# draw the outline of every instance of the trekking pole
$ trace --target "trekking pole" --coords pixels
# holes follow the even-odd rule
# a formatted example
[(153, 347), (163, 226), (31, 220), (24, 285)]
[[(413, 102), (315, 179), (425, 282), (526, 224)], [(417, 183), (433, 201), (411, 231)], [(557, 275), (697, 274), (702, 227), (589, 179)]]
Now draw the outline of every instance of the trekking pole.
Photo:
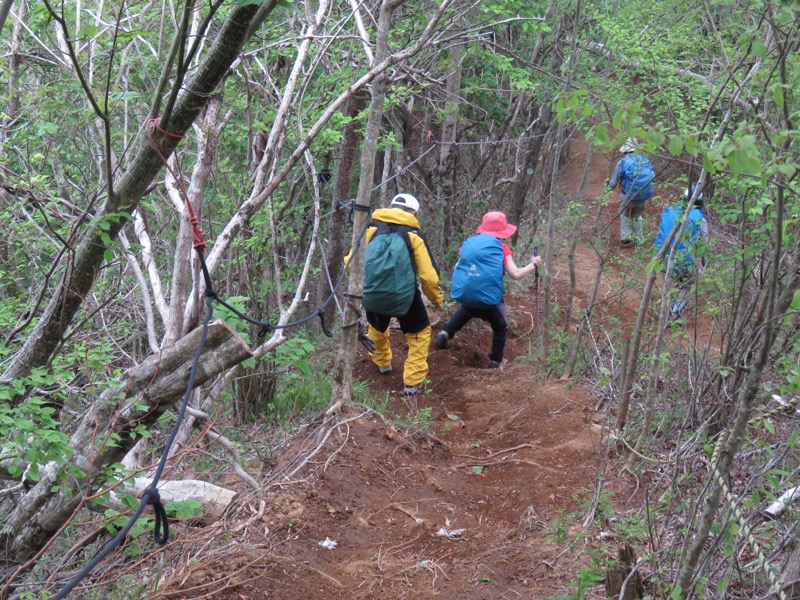
[[(535, 300), (536, 323), (536, 332), (537, 340), (540, 336), (540, 323), (539, 300), (539, 270), (538, 265), (534, 265), (535, 285), (535, 294), (536, 302)], [(533, 256), (538, 258), (539, 254), (539, 249), (538, 245), (534, 245), (533, 250)]]

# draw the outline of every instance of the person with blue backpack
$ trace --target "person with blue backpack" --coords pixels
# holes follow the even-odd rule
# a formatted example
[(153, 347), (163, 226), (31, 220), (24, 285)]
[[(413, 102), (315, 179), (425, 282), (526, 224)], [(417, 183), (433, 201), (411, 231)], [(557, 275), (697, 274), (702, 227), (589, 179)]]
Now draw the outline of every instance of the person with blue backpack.
[(685, 214), (688, 202), (695, 193), (697, 187), (693, 185), (683, 192), (682, 200), (663, 209), (654, 243), (657, 252), (662, 249), (674, 229), (675, 233), (669, 251), (664, 255), (662, 272), (665, 272), (670, 255), (674, 255), (673, 276), (679, 287), (679, 291), (671, 306), (672, 315), (678, 316), (685, 309), (691, 296), (691, 284), (695, 273), (699, 271), (698, 262), (701, 266), (705, 264), (705, 243), (709, 233), (708, 225), (703, 212), (705, 201), (702, 193), (697, 194), (694, 204), (686, 217), (687, 221), (683, 236), (680, 242), (676, 240), (678, 232)]
[(513, 235), (518, 227), (508, 223), (506, 215), (498, 211), (485, 213), (476, 235), (465, 240), (460, 248), (458, 261), (455, 267), (451, 283), (451, 297), (459, 303), (457, 310), (434, 339), (434, 346), (439, 349), (447, 348), (449, 341), (473, 318), (484, 320), (492, 327), (492, 342), (488, 366), (491, 370), (503, 366), (508, 324), (504, 295), (503, 275), (508, 274), (513, 280), (519, 280), (541, 264), (541, 257), (533, 256), (529, 264), (522, 267), (516, 265), (510, 248), (503, 240)]
[[(664, 258), (664, 271), (670, 255), (674, 254), (673, 275), (677, 281), (681, 283), (691, 278), (696, 270), (698, 258), (705, 259), (701, 255), (702, 245), (709, 235), (708, 225), (703, 212), (704, 208), (704, 198), (701, 192), (695, 199), (694, 204), (687, 217), (688, 220), (682, 240), (678, 243), (674, 237), (669, 251)], [(692, 185), (684, 191), (681, 201), (665, 208), (662, 212), (654, 244), (656, 251), (660, 251), (673, 229), (676, 229), (676, 237), (689, 200), (695, 193), (696, 186)]]
[(636, 152), (637, 148), (635, 140), (629, 138), (620, 148), (620, 153), (624, 154), (623, 158), (618, 161), (611, 177), (607, 183), (606, 188), (609, 192), (619, 186), (620, 190), (620, 243), (624, 246), (629, 246), (635, 243), (640, 244), (644, 241), (642, 216), (645, 211), (647, 201), (652, 197), (654, 190), (654, 171), (651, 163), (643, 154)]
[(390, 344), (389, 324), (393, 316), (397, 319), (408, 344), (408, 354), (403, 371), (403, 394), (412, 395), (421, 390), (428, 374), (428, 356), (432, 333), (429, 317), (416, 281), (418, 277), (424, 294), (437, 308), (442, 306), (444, 298), (439, 282), (438, 269), (421, 230), (417, 216), (420, 206), (418, 200), (409, 193), (399, 193), (392, 200), (389, 208), (378, 209), (373, 212), (371, 225), (367, 228), (363, 295), (362, 301), (368, 324), (367, 335), (374, 344), (374, 350), (368, 355), (382, 375), (392, 372), (392, 352)]

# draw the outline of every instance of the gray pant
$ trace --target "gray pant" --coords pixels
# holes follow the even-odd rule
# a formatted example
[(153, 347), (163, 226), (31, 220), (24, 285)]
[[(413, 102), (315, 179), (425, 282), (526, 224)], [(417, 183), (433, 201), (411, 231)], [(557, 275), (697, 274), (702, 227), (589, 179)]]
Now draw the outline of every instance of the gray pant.
[(646, 201), (629, 201), (624, 194), (620, 194), (620, 202), (622, 207), (620, 217), (620, 241), (634, 241), (641, 244), (644, 240), (643, 231), (643, 222), (642, 215), (645, 213)]

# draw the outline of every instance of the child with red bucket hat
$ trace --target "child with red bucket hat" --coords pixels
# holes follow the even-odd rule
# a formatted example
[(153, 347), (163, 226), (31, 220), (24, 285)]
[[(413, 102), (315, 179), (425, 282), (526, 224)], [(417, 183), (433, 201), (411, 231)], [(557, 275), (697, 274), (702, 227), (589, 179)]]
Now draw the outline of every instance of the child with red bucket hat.
[(492, 211), (485, 214), (475, 236), (468, 238), (461, 246), (459, 260), (454, 270), (450, 294), (459, 303), (459, 307), (435, 338), (433, 344), (438, 349), (445, 349), (450, 341), (473, 317), (486, 321), (492, 327), (492, 346), (489, 355), (488, 369), (500, 368), (504, 363), (504, 355), (507, 336), (508, 322), (504, 300), (503, 275), (508, 274), (513, 280), (518, 280), (530, 273), (542, 262), (540, 256), (533, 256), (528, 264), (521, 267), (517, 266), (513, 258), (513, 253), (504, 240), (516, 232), (517, 227), (509, 223), (504, 212)]

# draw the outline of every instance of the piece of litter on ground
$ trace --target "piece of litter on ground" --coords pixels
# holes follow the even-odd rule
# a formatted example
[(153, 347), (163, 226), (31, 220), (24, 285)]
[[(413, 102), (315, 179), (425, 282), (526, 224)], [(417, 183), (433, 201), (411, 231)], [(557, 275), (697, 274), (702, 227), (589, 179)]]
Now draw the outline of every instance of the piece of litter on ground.
[(319, 545), (326, 549), (331, 550), (335, 549), (339, 543), (334, 540), (332, 540), (328, 537), (326, 537), (325, 540), (318, 542)]
[(460, 538), (464, 534), (466, 530), (462, 528), (463, 529), (457, 529), (450, 531), (442, 527), (436, 533), (437, 536), (450, 538), (451, 539)]

